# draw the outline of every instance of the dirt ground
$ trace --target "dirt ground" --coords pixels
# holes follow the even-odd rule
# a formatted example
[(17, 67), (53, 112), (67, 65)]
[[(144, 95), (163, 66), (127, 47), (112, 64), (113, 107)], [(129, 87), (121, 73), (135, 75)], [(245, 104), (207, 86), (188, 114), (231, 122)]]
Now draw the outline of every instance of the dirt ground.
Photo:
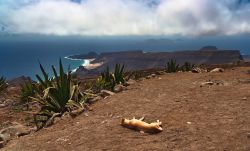
[[(29, 135), (10, 141), (5, 148), (1, 149), (4, 151), (66, 151), (109, 150), (119, 150), (126, 151), (141, 150), (188, 151), (212, 151), (216, 150), (223, 151), (250, 151), (250, 140), (247, 136), (250, 131), (250, 80), (249, 67), (242, 67), (227, 70), (223, 73), (204, 73), (200, 74), (192, 73), (183, 73), (167, 74), (163, 75), (136, 83), (128, 87), (129, 90), (119, 93), (106, 99), (100, 101), (92, 105), (93, 110), (82, 114), (74, 119), (62, 120), (50, 127)], [(129, 118), (133, 118), (134, 116), (138, 118), (144, 116), (146, 121), (151, 122), (158, 120), (162, 121), (164, 131), (156, 135), (144, 134), (123, 127), (119, 125), (122, 117)], [(201, 83), (211, 80), (216, 83), (213, 85), (205, 85), (201, 87)]]

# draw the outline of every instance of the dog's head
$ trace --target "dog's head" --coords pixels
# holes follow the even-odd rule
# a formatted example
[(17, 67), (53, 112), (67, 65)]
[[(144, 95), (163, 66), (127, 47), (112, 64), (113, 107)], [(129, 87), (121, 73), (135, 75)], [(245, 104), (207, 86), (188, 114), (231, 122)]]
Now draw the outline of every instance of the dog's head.
[(121, 125), (126, 126), (124, 125), (128, 125), (129, 122), (130, 121), (124, 118), (122, 118), (121, 123)]

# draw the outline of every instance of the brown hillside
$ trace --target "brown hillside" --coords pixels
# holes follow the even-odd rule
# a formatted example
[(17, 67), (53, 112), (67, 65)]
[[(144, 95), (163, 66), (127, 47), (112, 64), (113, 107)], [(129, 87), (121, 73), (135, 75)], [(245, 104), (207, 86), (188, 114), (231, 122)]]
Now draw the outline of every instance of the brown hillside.
[[(234, 151), (238, 150), (243, 151), (250, 151), (250, 138), (247, 136), (250, 131), (250, 76), (248, 72), (249, 67), (228, 69), (223, 73), (204, 73), (200, 74), (190, 73), (185, 73), (167, 74), (147, 80), (142, 81), (129, 86), (129, 90), (119, 93), (106, 99), (100, 101), (92, 105), (93, 111), (88, 112), (79, 116), (74, 119), (62, 120), (50, 127), (33, 134), (19, 138), (8, 143), (6, 147), (1, 150), (6, 151), (75, 151), (98, 150), (176, 150), (184, 151), (193, 150), (202, 151), (217, 150)], [(120, 126), (119, 124), (122, 117), (128, 118), (132, 118), (133, 116), (138, 117), (144, 116), (146, 121), (152, 122), (158, 119), (163, 122), (163, 132), (155, 135), (143, 134)], [(201, 88), (201, 83), (211, 80), (215, 85), (203, 85)]]

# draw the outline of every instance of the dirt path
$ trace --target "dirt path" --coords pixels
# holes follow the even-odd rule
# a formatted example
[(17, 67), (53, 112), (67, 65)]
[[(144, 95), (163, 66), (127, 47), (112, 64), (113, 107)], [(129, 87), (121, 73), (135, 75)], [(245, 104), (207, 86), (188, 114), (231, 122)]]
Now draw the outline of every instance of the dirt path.
[[(250, 75), (245, 74), (250, 68), (237, 68), (234, 70), (227, 70), (223, 73), (208, 73), (200, 74), (186, 73), (168, 74), (158, 77), (137, 83), (129, 87), (129, 90), (115, 95), (107, 99), (98, 102), (92, 106), (94, 111), (83, 114), (74, 119), (63, 120), (48, 128), (33, 134), (12, 141), (2, 150), (9, 151), (75, 151), (98, 150), (165, 150), (174, 150), (187, 151), (195, 150), (199, 151), (203, 150), (246, 151), (250, 151), (250, 138), (247, 138), (247, 133), (250, 133), (250, 79)], [(119, 125), (121, 117), (132, 118), (133, 116), (138, 117), (144, 116), (146, 121), (151, 122), (160, 119), (163, 123), (164, 132), (155, 135), (143, 134), (124, 128)], [(216, 81), (219, 85), (206, 86), (200, 87), (200, 84), (209, 80)]]

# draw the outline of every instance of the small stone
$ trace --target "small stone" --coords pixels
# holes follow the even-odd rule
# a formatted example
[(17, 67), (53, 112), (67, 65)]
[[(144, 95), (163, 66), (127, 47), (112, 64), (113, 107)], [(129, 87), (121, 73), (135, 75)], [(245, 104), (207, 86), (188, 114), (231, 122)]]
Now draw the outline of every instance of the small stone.
[(247, 100), (247, 97), (243, 97), (242, 100)]
[(2, 108), (6, 107), (6, 104), (0, 104), (0, 108)]
[(10, 134), (8, 133), (3, 133), (5, 134), (0, 134), (0, 141), (2, 141), (6, 142), (10, 140), (11, 138)]
[(61, 118), (62, 120), (66, 120), (70, 118), (70, 116), (69, 112), (65, 112), (62, 116)]
[(129, 79), (130, 80), (126, 81), (124, 85), (127, 86), (135, 84), (137, 82), (135, 80)]
[(115, 95), (115, 93), (107, 90), (101, 90), (100, 95), (103, 97)]
[(154, 77), (152, 78), (156, 77), (156, 74), (151, 74), (151, 77)]
[(196, 69), (192, 69), (192, 71), (190, 72), (194, 73), (198, 73), (200, 72)]
[(90, 105), (91, 104), (100, 100), (103, 99), (101, 96), (97, 96), (89, 100)]
[(16, 122), (12, 122), (8, 123), (8, 125), (4, 126), (4, 128), (0, 130), (0, 141), (2, 141), (7, 142), (13, 138), (18, 137), (19, 137), (30, 134), (31, 130), (31, 129)]
[(189, 123), (189, 125), (193, 123), (191, 122), (187, 122), (188, 125)]
[(224, 69), (220, 68), (216, 68), (210, 71), (211, 73), (220, 72), (224, 72)]
[(89, 116), (87, 113), (83, 114), (87, 117)]
[(116, 85), (114, 88), (114, 92), (117, 93), (124, 91), (126, 88), (125, 86), (121, 85)]
[(207, 72), (207, 70), (199, 67), (196, 67), (191, 70), (193, 74), (194, 73), (203, 73)]
[(149, 75), (150, 76), (146, 76), (146, 79), (149, 79), (153, 77)]
[(85, 108), (79, 108), (81, 109), (74, 110), (70, 112), (69, 111), (69, 115), (73, 118), (74, 118), (79, 115), (85, 111)]
[(208, 81), (209, 82), (205, 82), (201, 83), (200, 87), (207, 85), (211, 85), (209, 86), (214, 85), (214, 82)]

